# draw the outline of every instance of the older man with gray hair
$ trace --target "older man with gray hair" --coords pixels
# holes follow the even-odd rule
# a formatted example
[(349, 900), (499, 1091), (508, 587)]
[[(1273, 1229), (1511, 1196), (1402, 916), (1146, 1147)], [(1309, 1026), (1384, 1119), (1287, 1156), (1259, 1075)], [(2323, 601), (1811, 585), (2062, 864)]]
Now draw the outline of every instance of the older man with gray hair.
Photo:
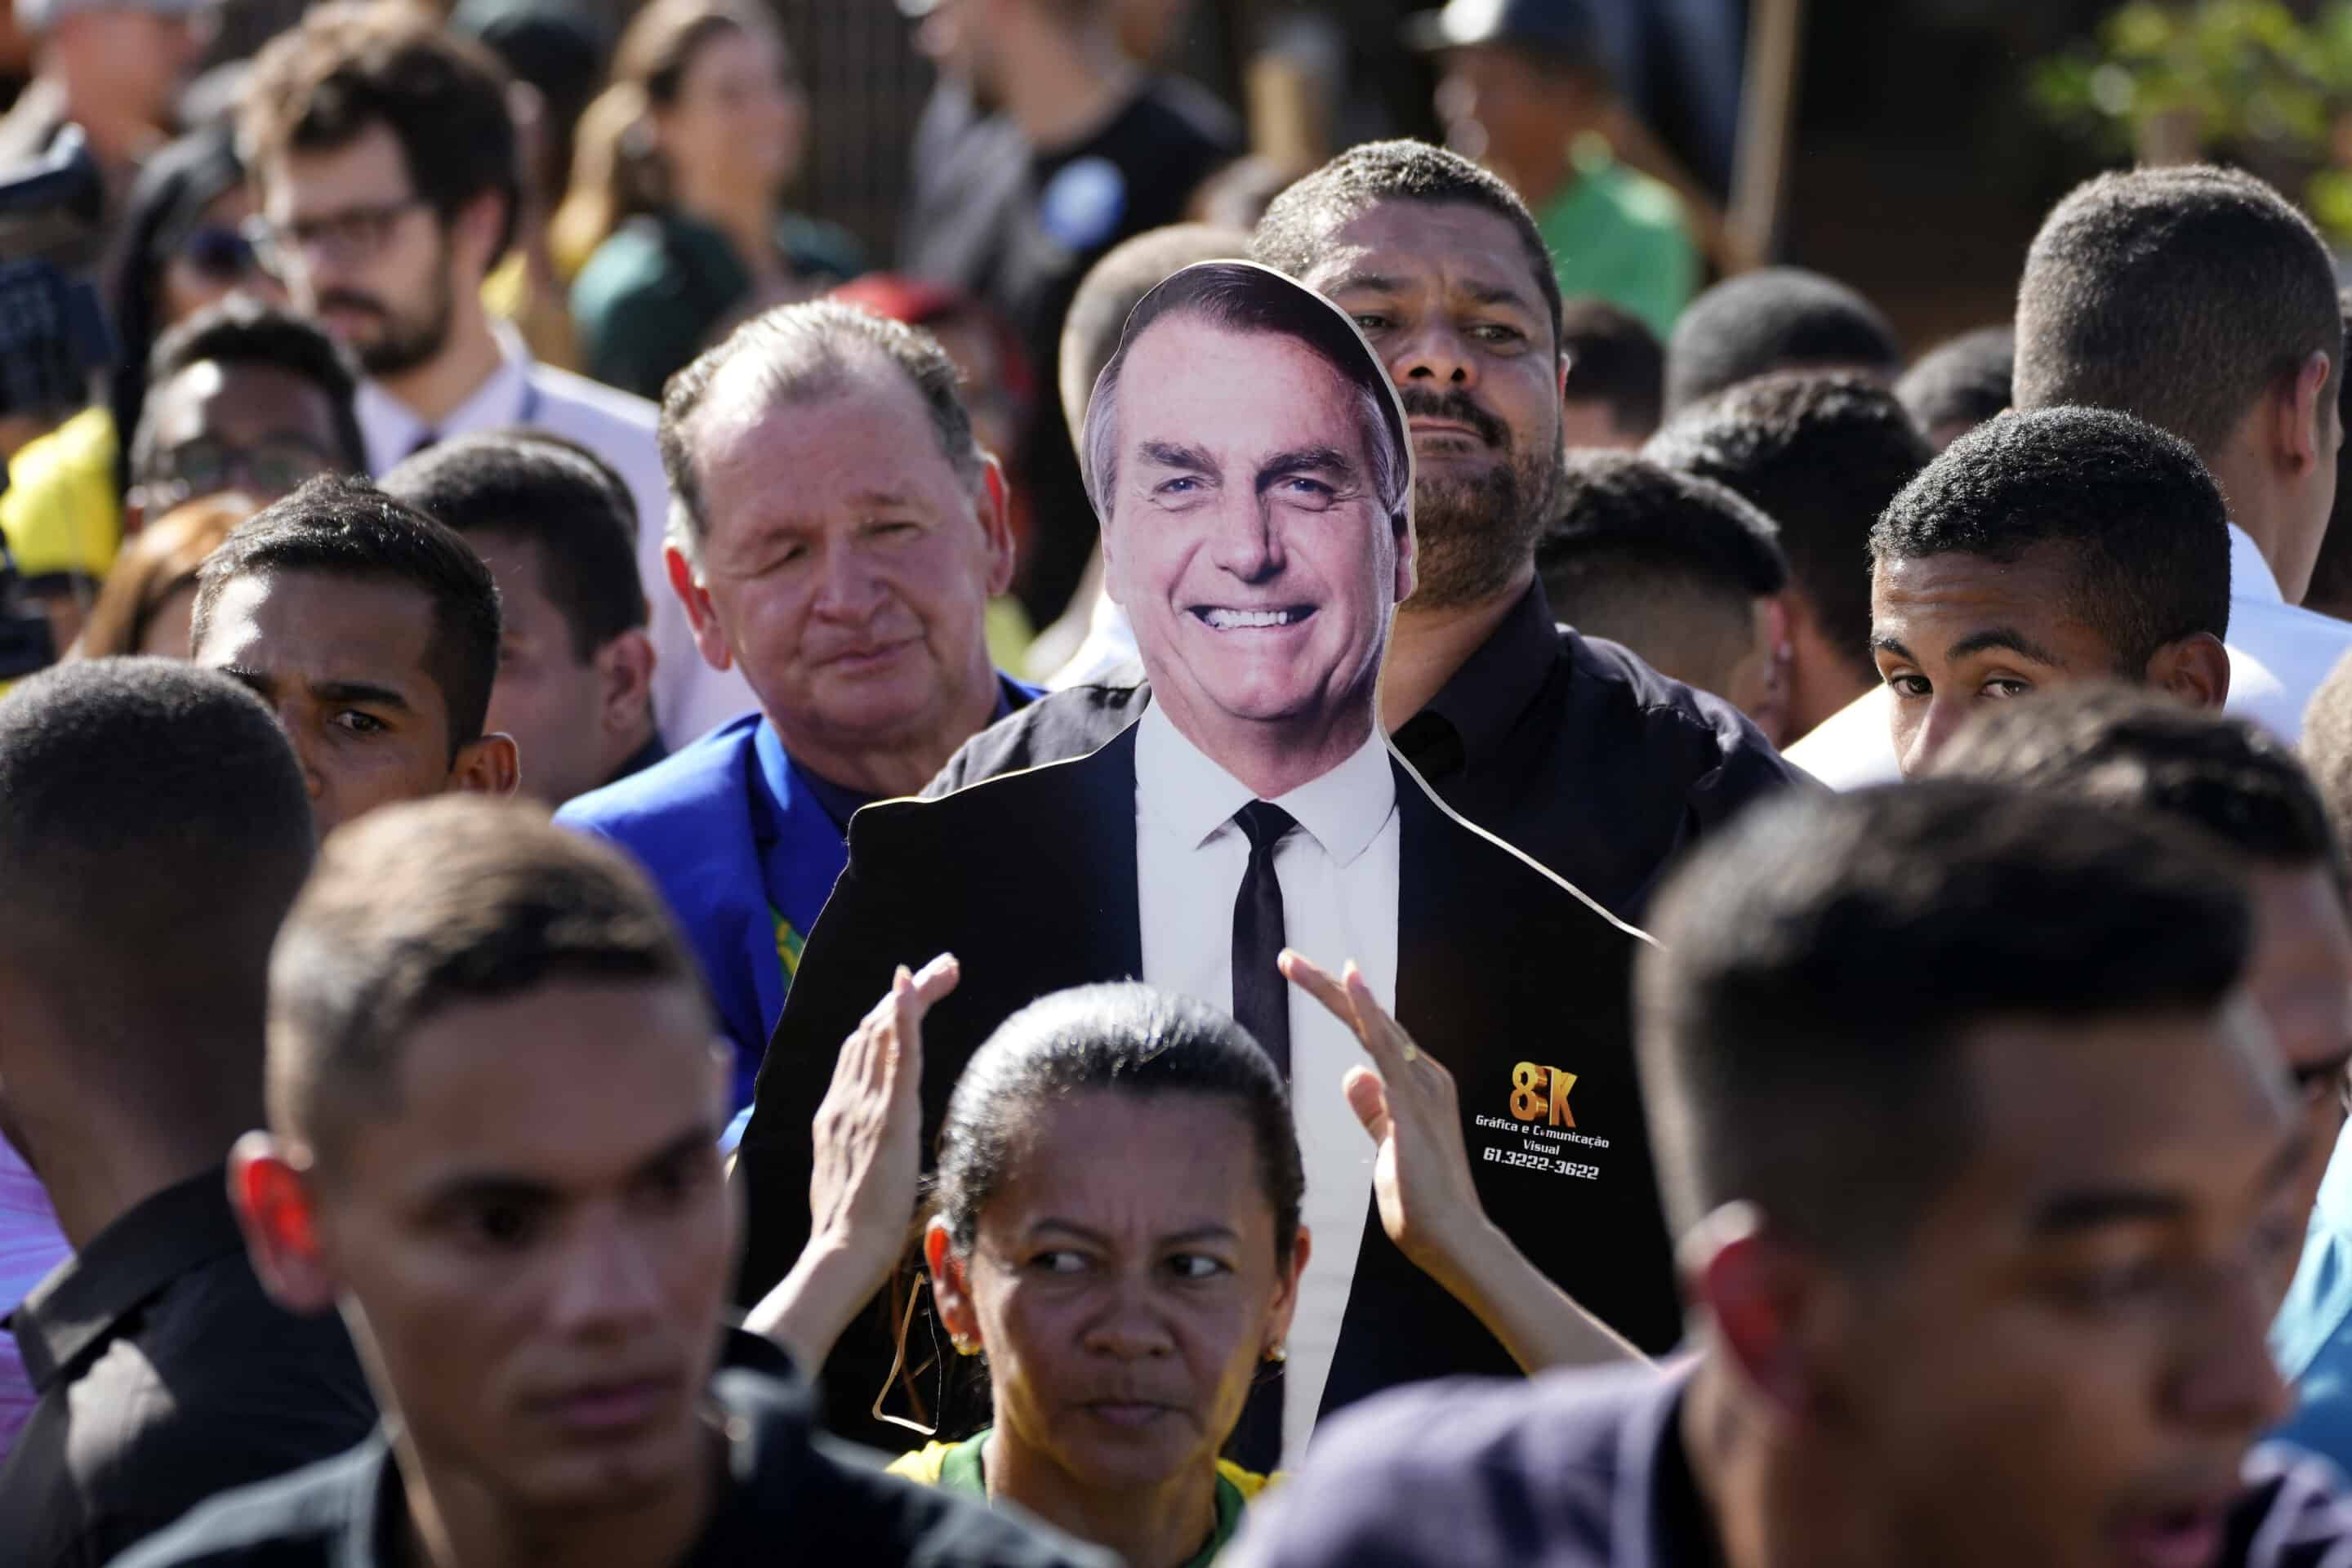
[(743, 1103), (798, 965), (802, 944), (844, 865), (849, 816), (866, 803), (917, 792), (965, 739), (1034, 695), (992, 668), (983, 636), (986, 602), (1008, 585), (1014, 563), (1003, 472), (976, 444), (950, 362), (929, 334), (836, 303), (785, 306), (749, 322), (671, 380), (661, 416), (660, 447), (673, 496), (666, 563), (702, 656), (717, 670), (740, 667), (761, 706), (642, 773), (571, 802), (557, 821), (623, 843), (650, 868), (694, 944), (737, 1055), (736, 1098)]

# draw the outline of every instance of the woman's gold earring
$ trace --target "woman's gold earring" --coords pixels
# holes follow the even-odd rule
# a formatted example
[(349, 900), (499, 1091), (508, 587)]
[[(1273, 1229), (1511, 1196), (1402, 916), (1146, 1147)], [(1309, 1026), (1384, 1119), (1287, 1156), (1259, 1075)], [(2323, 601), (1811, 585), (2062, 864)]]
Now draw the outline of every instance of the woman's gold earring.
[(1265, 1352), (1265, 1361), (1270, 1363), (1278, 1365), (1287, 1363), (1287, 1351), (1284, 1344), (1276, 1343)]
[(977, 1353), (978, 1344), (973, 1339), (963, 1335), (953, 1335), (950, 1342), (958, 1354), (968, 1357)]

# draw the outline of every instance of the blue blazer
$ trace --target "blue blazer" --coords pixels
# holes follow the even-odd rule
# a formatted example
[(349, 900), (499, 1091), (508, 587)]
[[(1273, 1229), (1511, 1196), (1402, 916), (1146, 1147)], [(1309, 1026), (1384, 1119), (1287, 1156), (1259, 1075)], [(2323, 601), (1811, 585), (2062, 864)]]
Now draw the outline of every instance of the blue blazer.
[[(571, 801), (554, 816), (558, 824), (605, 838), (628, 849), (653, 877), (695, 951), (726, 1032), (735, 1047), (734, 1104), (746, 1105), (805, 936), (814, 925), (847, 858), (842, 833), (806, 786), (763, 718), (751, 713), (720, 726), (654, 766)], [(781, 799), (771, 795), (759, 755), (762, 734), (782, 761)], [(772, 901), (761, 872), (772, 842), (784, 880)]]

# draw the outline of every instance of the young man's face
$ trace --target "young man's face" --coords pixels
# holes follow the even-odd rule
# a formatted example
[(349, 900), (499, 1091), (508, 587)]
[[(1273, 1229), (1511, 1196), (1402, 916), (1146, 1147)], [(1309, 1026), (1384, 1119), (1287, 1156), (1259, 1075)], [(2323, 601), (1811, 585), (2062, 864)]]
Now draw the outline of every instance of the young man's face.
[(433, 1014), (400, 1046), (395, 1093), (356, 1115), (310, 1181), (320, 1246), (371, 1373), (430, 1474), (524, 1513), (626, 1508), (684, 1480), (702, 1457), (697, 1411), (714, 1358), (736, 1234), (718, 1148), (723, 1079), (701, 1000), (688, 984), (556, 980), (499, 1001), (461, 1001)]
[(993, 675), (983, 637), (987, 600), (1009, 584), (1013, 552), (1003, 511), (950, 463), (919, 391), (895, 367), (880, 363), (846, 372), (840, 390), (817, 401), (758, 405), (751, 393), (719, 388), (692, 429), (708, 528), (698, 569), (681, 585), (682, 557), (671, 564), (673, 585), (686, 600), (704, 657), (718, 667), (737, 662), (793, 755), (838, 782), (856, 782), (866, 756), (935, 750), (941, 760), (970, 733), (973, 710), (993, 703)]
[(1804, 1416), (1830, 1464), (1888, 1532), (1918, 1545), (1918, 1562), (2032, 1563), (2048, 1568), (2210, 1564), (2245, 1448), (2290, 1403), (2265, 1346), (2276, 1266), (2297, 1252), (2305, 1228), (2294, 1184), (2304, 1144), (2265, 1031), (2250, 999), (2212, 1014), (1997, 1021), (1969, 1030), (1963, 1045), (1969, 1103), (1951, 1108), (1967, 1126), (1972, 1152), (1895, 1258), (1852, 1267), (1837, 1309), (1825, 1314), (1822, 1374)]
[(143, 420), (149, 427), (151, 458), (135, 479), (144, 515), (157, 517), (183, 501), (226, 490), (239, 491), (263, 505), (282, 499), (310, 479), (348, 467), (336, 410), (325, 388), (278, 365), (205, 362), (189, 367), (149, 393)]
[(470, 536), (497, 579), (501, 603), (501, 642), (499, 669), (489, 700), (485, 728), (513, 736), (523, 760), (520, 791), (554, 806), (602, 784), (626, 757), (634, 743), (615, 756), (616, 738), (642, 744), (646, 725), (628, 728), (614, 716), (614, 701), (633, 698), (642, 717), (644, 690), (635, 687), (616, 694), (598, 653), (580, 658), (565, 616), (547, 591), (545, 551), (535, 542), (490, 531)]
[(1548, 516), (1560, 466), (1562, 365), (1556, 349), (1555, 328), (1517, 229), (1501, 215), (1468, 203), (1431, 204), (1402, 199), (1372, 206), (1333, 232), (1320, 261), (1299, 279), (1349, 313), (1385, 364), (1409, 418), (1415, 456), (1415, 519), (1421, 600), (1431, 606), (1477, 601), (1531, 569), (1535, 541)]
[[(2307, 1137), (2306, 1158), (2296, 1184), (2298, 1214), (2308, 1216), (2345, 1121), (2344, 1092), (2347, 1058), (2352, 1058), (2352, 929), (2348, 929), (2343, 900), (2330, 871), (2323, 867), (2260, 866), (2250, 878), (2257, 921), (2255, 952), (2247, 982), (2284, 1059)], [(2299, 1258), (2290, 1253), (2273, 1282), (2282, 1300)]]
[(320, 835), (378, 805), (441, 794), (455, 783), (446, 700), (425, 662), (435, 630), (434, 605), (423, 589), (404, 584), (360, 580), (310, 570), (242, 575), (223, 586), (193, 658), (200, 665), (222, 669), (252, 689), (276, 713), (302, 764)]
[(1894, 745), (1905, 776), (1915, 777), (1983, 705), (2030, 694), (2040, 688), (2095, 678), (2137, 679), (2138, 672), (2122, 670), (2113, 644), (2073, 613), (2079, 593), (2076, 559), (2063, 545), (2045, 542), (2008, 563), (1961, 552), (1880, 562), (1873, 572), (1872, 632), (1874, 658), (1890, 692)]
[(313, 316), (374, 375), (398, 375), (433, 361), (447, 343), (458, 289), (478, 287), (496, 238), (480, 233), (497, 216), (496, 199), (478, 202), (449, 225), (418, 195), (397, 135), (379, 121), (340, 148), (292, 152), (268, 161), (258, 170), (263, 214), (280, 248), (283, 279), (297, 308)]
[(1377, 497), (1361, 398), (1347, 379), (1314, 352), (1282, 334), (1232, 332), (1192, 316), (1157, 321), (1129, 349), (1111, 412), (1117, 435), (1116, 490), (1103, 532), (1108, 594), (1129, 616), (1155, 696), (1181, 731), (1214, 760), (1257, 749), (1271, 731), (1301, 750), (1326, 749), (1335, 763), (1365, 740), (1391, 609), (1413, 586), (1411, 535), (1394, 527)]

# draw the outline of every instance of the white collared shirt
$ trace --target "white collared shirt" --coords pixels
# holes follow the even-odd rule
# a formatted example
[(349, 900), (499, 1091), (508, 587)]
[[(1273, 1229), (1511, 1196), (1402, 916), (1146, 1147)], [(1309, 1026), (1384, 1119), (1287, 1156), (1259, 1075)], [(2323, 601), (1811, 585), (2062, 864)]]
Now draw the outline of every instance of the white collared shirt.
[[(2227, 646), (2231, 665), (2231, 684), (2224, 710), (2252, 718), (2292, 743), (2300, 738), (2305, 710), (2320, 683), (2352, 647), (2352, 625), (2285, 603), (2274, 575), (2252, 538), (2234, 523), (2230, 525), (2231, 595)], [(1843, 790), (1895, 781), (1901, 775), (1892, 740), (1891, 690), (1883, 684), (1867, 692), (1787, 749), (1786, 759), (1832, 788)]]
[[(1232, 916), (1249, 859), (1249, 843), (1232, 816), (1256, 796), (1184, 737), (1157, 702), (1138, 721), (1136, 747), (1139, 897), (1143, 977), (1148, 984), (1232, 1011)], [(1382, 1007), (1395, 1007), (1400, 879), (1400, 830), (1393, 773), (1384, 738), (1374, 726), (1364, 745), (1330, 772), (1274, 801), (1299, 823), (1275, 848), (1287, 943), (1334, 974), (1353, 958)], [(1329, 1375), (1370, 1199), (1374, 1148), (1339, 1087), (1349, 1067), (1370, 1063), (1353, 1034), (1295, 986), (1289, 996), (1294, 1112), (1307, 1176), (1303, 1216), (1313, 1244), (1287, 1344), (1283, 1452), (1288, 1464), (1302, 1455)]]
[(429, 431), (437, 439), (519, 425), (542, 429), (586, 447), (611, 466), (626, 483), (637, 506), (636, 558), (649, 612), (648, 630), (657, 656), (652, 684), (658, 728), (672, 750), (757, 706), (740, 670), (715, 671), (701, 658), (682, 606), (670, 586), (663, 555), (670, 495), (656, 443), (657, 412), (650, 402), (562, 370), (536, 363), (510, 326), (493, 323), (502, 362), (445, 420), (430, 425), (371, 378), (360, 384), (356, 407), (371, 472), (380, 476), (411, 454)]

